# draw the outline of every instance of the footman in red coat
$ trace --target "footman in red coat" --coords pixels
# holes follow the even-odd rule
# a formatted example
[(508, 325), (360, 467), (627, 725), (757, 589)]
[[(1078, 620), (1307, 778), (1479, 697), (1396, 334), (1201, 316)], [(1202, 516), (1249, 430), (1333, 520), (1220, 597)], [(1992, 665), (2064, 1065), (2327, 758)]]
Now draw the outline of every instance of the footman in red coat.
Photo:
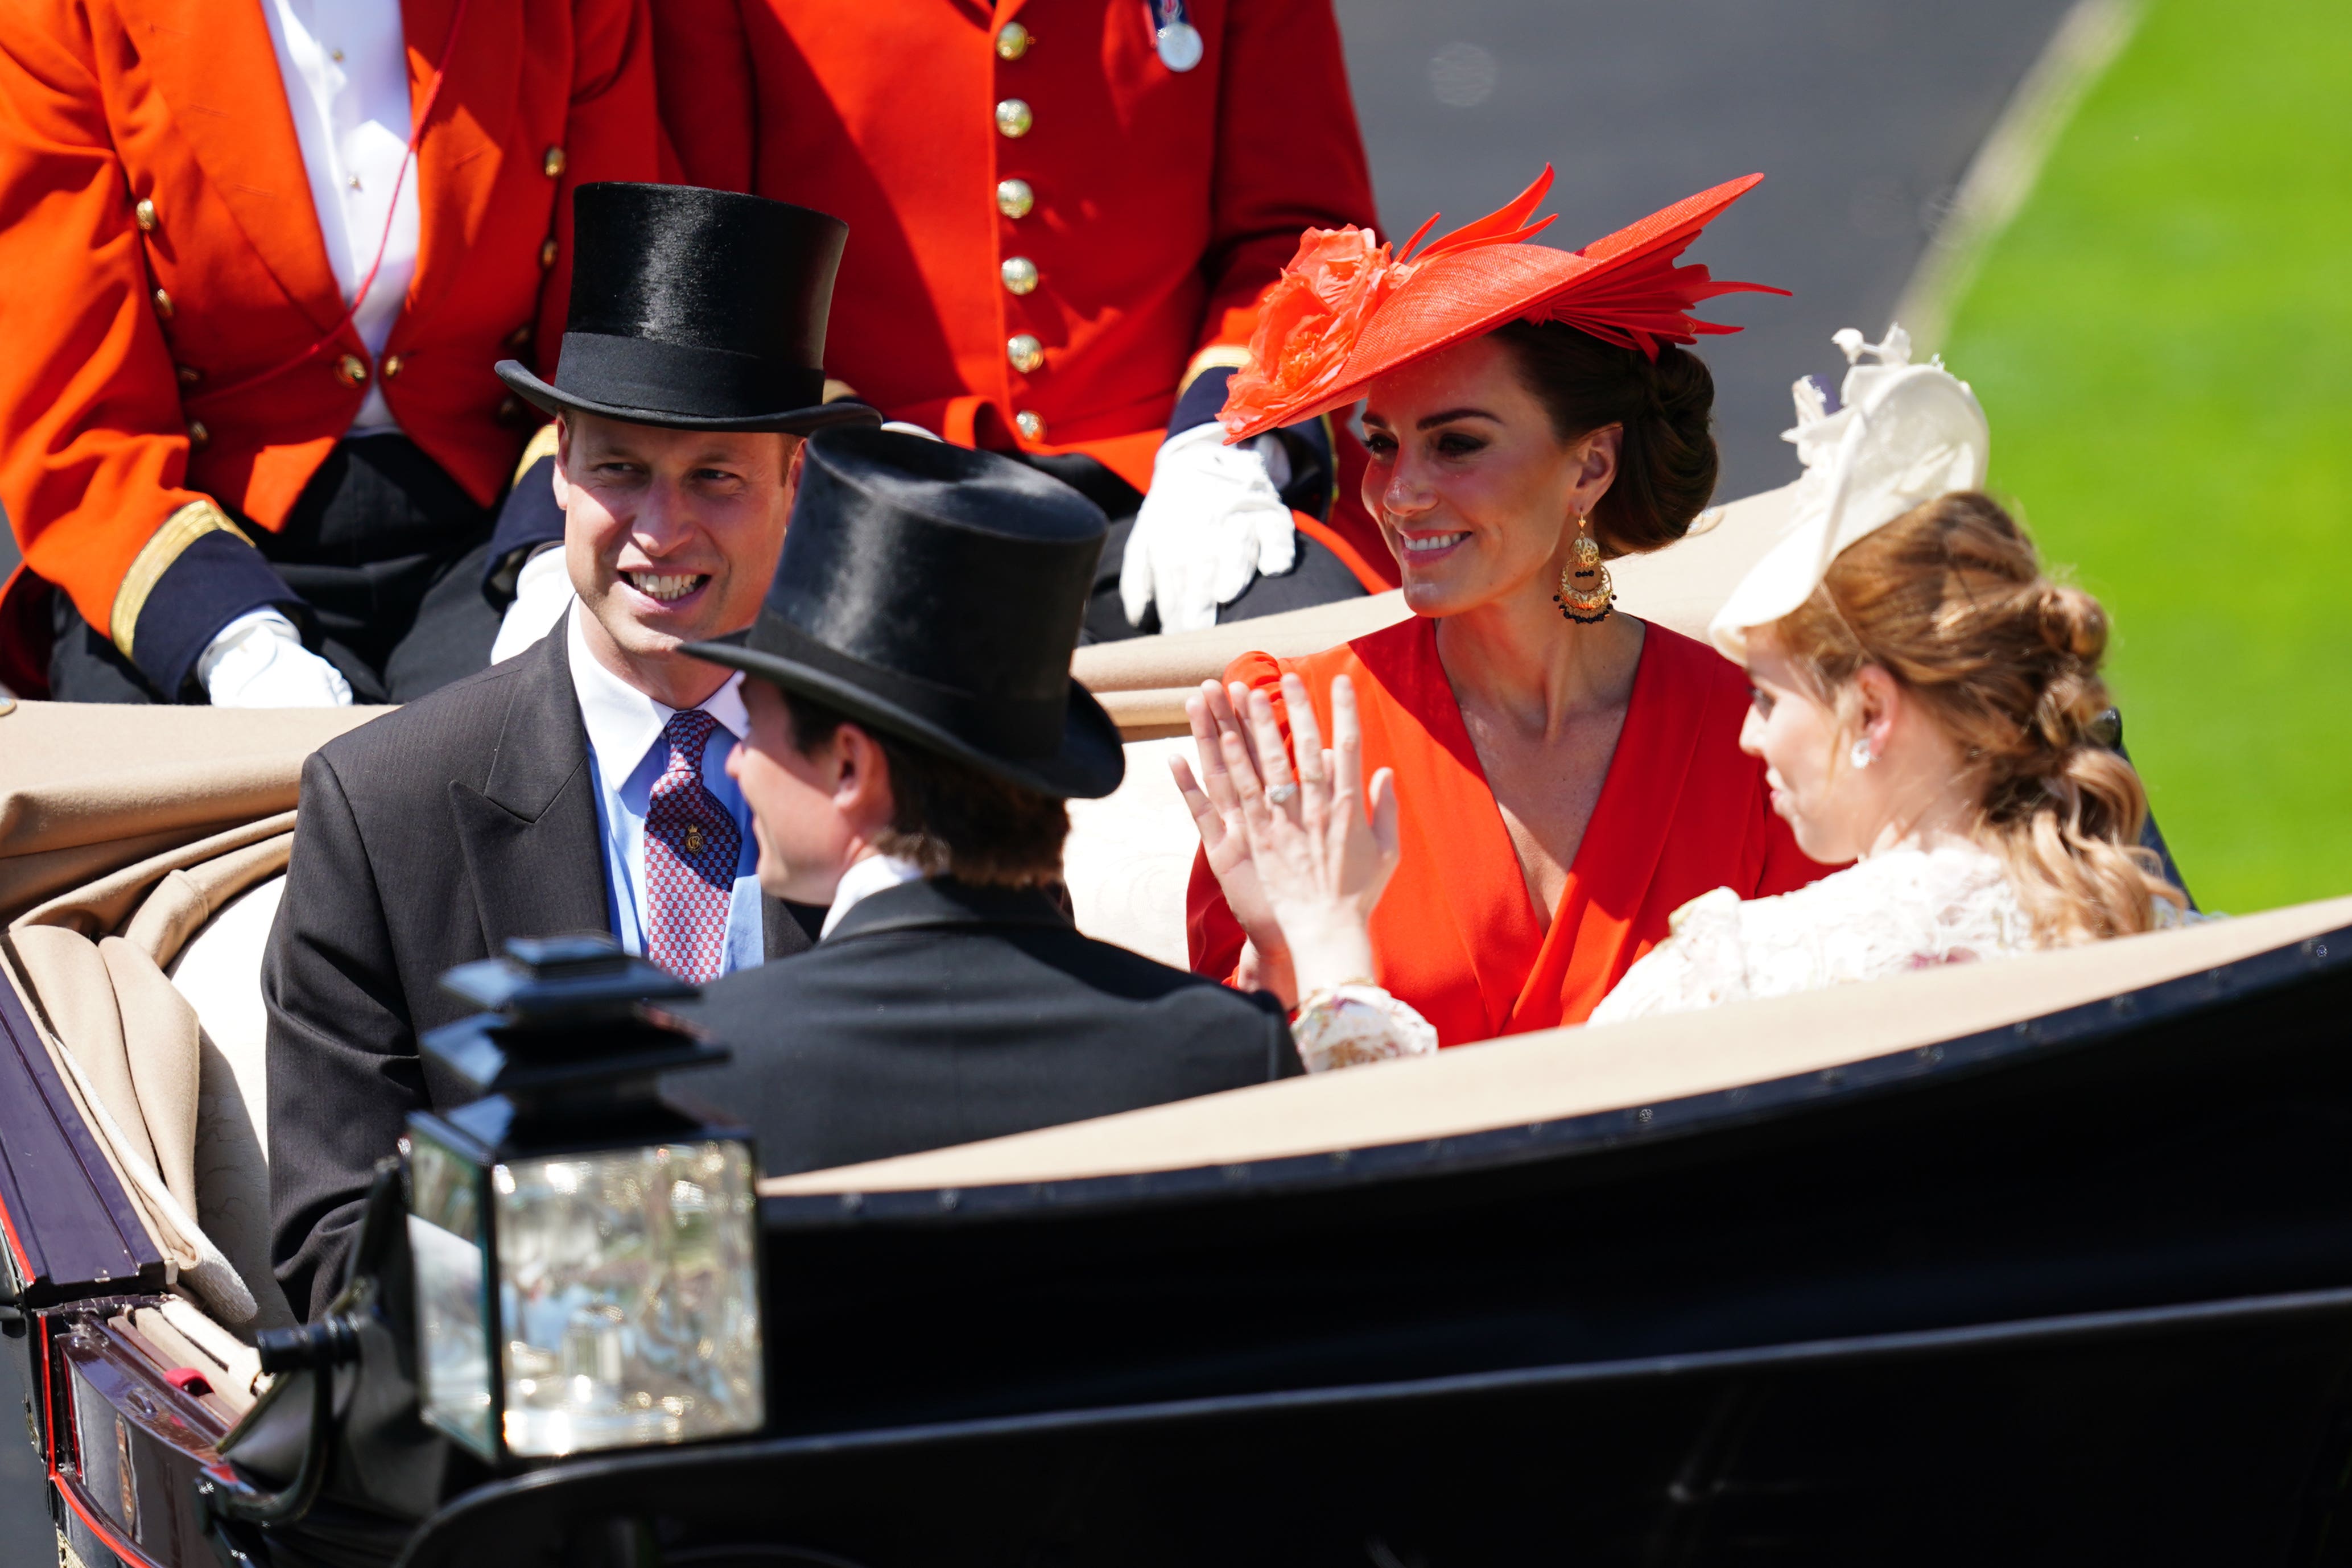
[(1233, 368), (1244, 362), (1262, 297), (1307, 227), (1372, 224), (1371, 191), (1329, 0), (929, 0), (849, 6), (834, 0), (661, 0), (654, 15), (664, 120), (689, 180), (808, 205), (844, 216), (853, 235), (835, 296), (831, 370), (869, 403), (955, 443), (1015, 453), (1089, 494), (1115, 519), (1087, 623), (1090, 637), (1188, 627), (1393, 584), (1394, 563), (1351, 498), (1331, 517), (1336, 468), (1360, 456), (1322, 419), (1280, 432), (1253, 449), (1222, 449), (1213, 419)]
[(571, 189), (583, 181), (661, 177), (646, 0), (21, 0), (0, 35), (0, 490), (26, 561), (0, 600), (0, 684), (70, 700), (298, 704), (405, 698), (479, 666), (497, 622), (479, 587), (491, 517), (539, 415), (498, 383), (494, 363), (521, 353), (551, 373), (568, 291)]

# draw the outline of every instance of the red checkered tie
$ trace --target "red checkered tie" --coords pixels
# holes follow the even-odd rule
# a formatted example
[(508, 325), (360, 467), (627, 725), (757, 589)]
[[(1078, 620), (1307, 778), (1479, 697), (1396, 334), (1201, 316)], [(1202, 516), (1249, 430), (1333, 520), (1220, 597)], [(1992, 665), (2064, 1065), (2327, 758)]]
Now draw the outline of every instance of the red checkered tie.
[(645, 864), (647, 913), (646, 957), (674, 974), (698, 984), (718, 979), (723, 967), (729, 911), (741, 837), (734, 819), (703, 783), (701, 760), (718, 721), (698, 708), (674, 712), (662, 732), (669, 753), (664, 772), (652, 786), (645, 826)]

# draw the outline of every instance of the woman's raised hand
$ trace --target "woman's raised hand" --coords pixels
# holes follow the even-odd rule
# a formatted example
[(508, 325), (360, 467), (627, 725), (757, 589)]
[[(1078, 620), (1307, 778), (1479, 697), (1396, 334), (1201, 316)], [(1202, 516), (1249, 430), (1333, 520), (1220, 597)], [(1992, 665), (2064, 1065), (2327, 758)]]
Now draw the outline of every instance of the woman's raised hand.
[[(1282, 684), (1297, 761), (1295, 780), (1270, 701), (1262, 691), (1249, 696), (1250, 728), (1265, 787), (1239, 789), (1244, 826), (1261, 891), (1286, 939), (1297, 985), (1304, 994), (1370, 979), (1375, 970), (1368, 922), (1399, 861), (1397, 815), (1391, 773), (1382, 768), (1364, 788), (1360, 732), (1351, 680), (1335, 677), (1331, 690), (1333, 745), (1324, 748), (1314, 710), (1301, 678), (1286, 672)], [(1221, 736), (1232, 772), (1235, 738)]]
[(1298, 761), (1296, 767), (1265, 693), (1210, 691), (1188, 706), (1204, 782), (1197, 786), (1180, 761), (1177, 773), (1222, 888), (1268, 970), (1290, 968), (1289, 987), (1265, 978), (1287, 1000), (1373, 973), (1369, 920), (1398, 862), (1396, 811), (1391, 774), (1384, 769), (1363, 787), (1360, 733), (1351, 683), (1343, 676), (1332, 683), (1333, 746), (1326, 750), (1303, 680), (1286, 673), (1283, 692)]
[(1181, 756), (1171, 756), (1171, 769), (1201, 837), (1206, 860), (1253, 952), (1244, 955), (1244, 978), (1295, 1001), (1281, 931), (1260, 889), (1243, 819), (1240, 795), (1221, 738), (1230, 733), (1241, 742), (1241, 771), (1254, 789), (1259, 786), (1258, 768), (1234, 703), (1247, 701), (1246, 688), (1236, 682), (1230, 691), (1212, 679), (1186, 702), (1186, 712), (1198, 762), (1198, 777)]

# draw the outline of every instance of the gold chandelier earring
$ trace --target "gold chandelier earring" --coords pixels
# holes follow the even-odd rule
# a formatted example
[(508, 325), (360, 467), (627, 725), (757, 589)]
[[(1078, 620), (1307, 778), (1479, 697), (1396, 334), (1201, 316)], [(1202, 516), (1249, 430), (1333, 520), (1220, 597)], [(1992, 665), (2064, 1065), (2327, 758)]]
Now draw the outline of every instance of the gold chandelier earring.
[(1566, 619), (1582, 625), (1596, 625), (1609, 617), (1613, 603), (1613, 583), (1602, 561), (1600, 548), (1590, 533), (1587, 518), (1578, 518), (1579, 535), (1571, 550), (1570, 561), (1562, 569), (1554, 600)]

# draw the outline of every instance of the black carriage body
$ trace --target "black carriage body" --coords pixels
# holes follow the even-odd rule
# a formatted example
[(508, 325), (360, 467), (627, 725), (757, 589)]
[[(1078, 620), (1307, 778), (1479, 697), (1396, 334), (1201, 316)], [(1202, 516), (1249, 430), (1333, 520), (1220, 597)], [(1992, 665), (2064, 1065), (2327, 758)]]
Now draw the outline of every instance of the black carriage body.
[(768, 1199), (769, 1439), (562, 1464), (461, 1498), (423, 1531), (404, 1561), (423, 1568), (507, 1562), (529, 1542), (604, 1540), (611, 1518), (635, 1518), (680, 1562), (751, 1563), (720, 1549), (756, 1542), (880, 1568), (930, 1563), (1405, 1563), (2079, 1561), (2304, 1563), (2352, 1561), (2344, 1509), (2352, 1406), (2352, 931), (2018, 1026), (1800, 1078), (1549, 1124), (1305, 1159), (1049, 1185)]
[[(1291, 1160), (1041, 1185), (768, 1198), (763, 1205), (771, 1426), (761, 1440), (559, 1461), (453, 1494), (400, 1552), (415, 1568), (566, 1562), (604, 1564), (1365, 1563), (2099, 1561), (2309, 1563), (2352, 1561), (2345, 1495), (2352, 1419), (2352, 930), (2027, 1023), (1807, 1076), (1558, 1122)], [(112, 1182), (102, 1158), (42, 1166), (10, 1122), (0, 1195), (25, 1280), (32, 1336), (7, 1342), (34, 1381), (36, 1435), (69, 1541), (87, 1563), (191, 1563), (179, 1495), (211, 1456), (201, 1406), (163, 1404), (165, 1419), (131, 1420), (156, 1392), (121, 1349), (124, 1275), (64, 1277), (54, 1261)], [(124, 1418), (110, 1424), (69, 1409), (77, 1375)], [(3, 988), (0, 1024), (25, 1030), (24, 1071), (49, 1065)], [(53, 1141), (68, 1148), (79, 1125), (54, 1083)], [(131, 1469), (82, 1448), (94, 1424)]]

